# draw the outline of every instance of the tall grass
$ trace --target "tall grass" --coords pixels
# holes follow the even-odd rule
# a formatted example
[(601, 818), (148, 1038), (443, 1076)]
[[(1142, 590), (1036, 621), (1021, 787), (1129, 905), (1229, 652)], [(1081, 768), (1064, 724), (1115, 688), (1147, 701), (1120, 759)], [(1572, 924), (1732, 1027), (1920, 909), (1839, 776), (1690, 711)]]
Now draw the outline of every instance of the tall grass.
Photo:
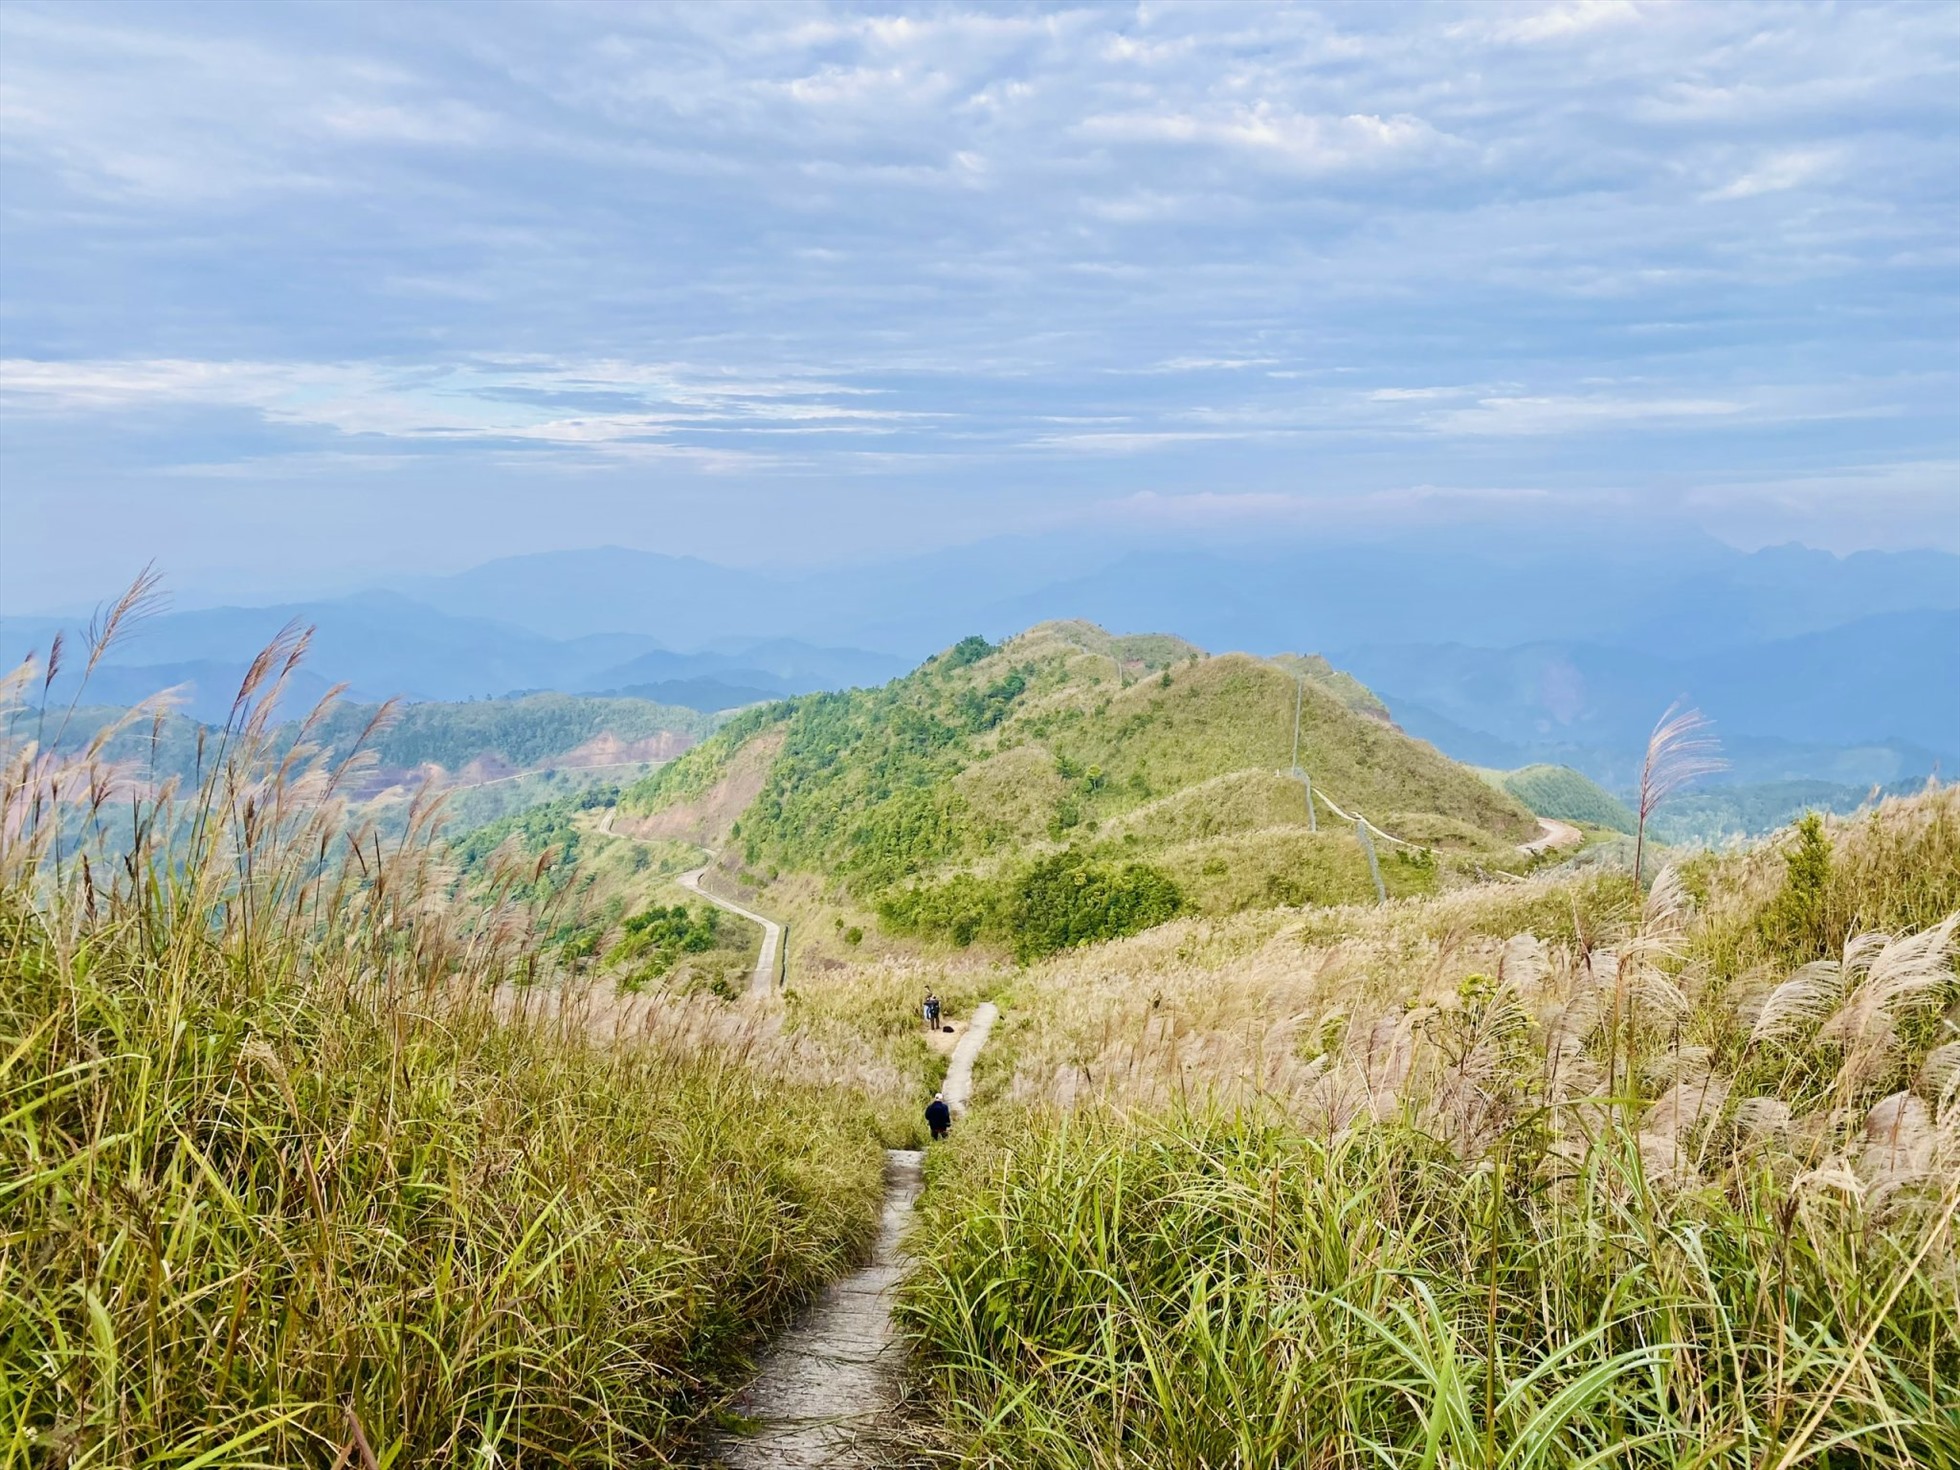
[(1578, 1164), (1556, 1171), (1518, 1138), (1467, 1165), (1423, 1133), (1395, 1125), (1317, 1138), (1270, 1116), (1177, 1110), (1161, 1115), (1033, 1115), (968, 1136), (935, 1169), (920, 1225), (920, 1263), (901, 1304), (962, 1463), (1018, 1467), (1525, 1466), (1960, 1465), (1960, 1335), (1951, 1273), (1930, 1269), (1922, 1252), (1951, 1226), (1951, 1193), (1896, 1231), (1874, 1231), (1855, 1203), (1828, 1189), (1791, 1194), (1769, 1168), (1746, 1172), (1725, 1189), (1686, 1196), (1658, 1191), (1626, 1137), (1607, 1137)]
[[(101, 736), (67, 749), (60, 714), (21, 706), (46, 675), (9, 681), (11, 745), (0, 792), (0, 1465), (660, 1464), (772, 1319), (833, 1273), (869, 1238), (881, 1190), (877, 1100), (903, 1084), (872, 1057), (819, 1058), (771, 1019), (698, 1004), (613, 999), (561, 987), (538, 936), (558, 920), (512, 899), (528, 874), (508, 872), (483, 905), (461, 899), (430, 841), (432, 808), (392, 843), (349, 821), (338, 796), (360, 767), (269, 736), (270, 712), (305, 646), (295, 635), (266, 650), (185, 787), (107, 762)], [(140, 587), (91, 642), (92, 657), (140, 607)], [(852, 1087), (798, 1080), (836, 1069)]]
[[(1960, 887), (1960, 794), (1945, 788), (1835, 828), (1829, 864), (1770, 853), (1706, 862), (1689, 883), (1664, 872), (1641, 901), (1623, 878), (1533, 883), (1302, 921), (1185, 922), (1028, 971), (1012, 1000), (1013, 1075), (933, 1166), (904, 1313), (949, 1430), (937, 1448), (976, 1465), (1131, 1466), (1960, 1466), (1960, 981), (1954, 970)], [(1828, 961), (1783, 941), (1778, 897), (1791, 882), (1869, 927), (1836, 932)]]

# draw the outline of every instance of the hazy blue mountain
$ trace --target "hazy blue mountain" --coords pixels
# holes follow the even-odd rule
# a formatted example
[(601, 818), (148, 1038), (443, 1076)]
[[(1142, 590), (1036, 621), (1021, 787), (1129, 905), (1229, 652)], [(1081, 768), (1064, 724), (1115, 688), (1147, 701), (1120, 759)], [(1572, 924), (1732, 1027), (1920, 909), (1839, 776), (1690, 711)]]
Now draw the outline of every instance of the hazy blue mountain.
[[(318, 625), (308, 673), (351, 683), (364, 697), (477, 698), (516, 690), (619, 691), (706, 710), (813, 689), (879, 684), (969, 632), (997, 638), (1050, 618), (1085, 618), (1121, 631), (1171, 631), (1212, 649), (1324, 651), (1386, 697), (1403, 725), (1461, 759), (1494, 766), (1560, 760), (1602, 780), (1623, 769), (1666, 704), (1687, 697), (1715, 716), (1729, 745), (1763, 740), (1764, 779), (1897, 780), (1960, 745), (1960, 557), (1938, 552), (1832, 554), (1785, 546), (1744, 553), (1678, 527), (1633, 528), (1611, 538), (1586, 525), (1549, 526), (1528, 542), (1443, 524), (1383, 544), (1293, 535), (1192, 538), (1111, 520), (1111, 525), (1001, 538), (873, 564), (800, 571), (746, 569), (616, 547), (508, 557), (454, 576), (421, 578), (353, 596), (262, 607), (210, 607), (158, 616), (110, 659), (116, 698), (189, 680), (202, 715), (220, 717), (251, 654), (290, 621)], [(42, 618), (0, 621), (0, 653), (45, 645), (54, 625)]]
[(403, 580), (396, 588), (449, 615), (509, 620), (548, 637), (564, 639), (599, 633), (637, 633), (653, 636), (664, 646), (688, 646), (731, 635), (770, 636), (787, 630), (778, 620), (781, 599), (776, 583), (764, 576), (695, 559), (608, 546), (576, 551), (546, 552), (497, 559), (456, 575)]
[[(192, 720), (221, 727), (230, 716), (250, 659), (220, 660), (124, 665), (106, 659), (89, 679), (86, 697), (88, 707), (127, 708), (146, 703), (158, 695), (172, 691), (175, 707)], [(302, 666), (288, 679), (280, 710), (290, 718), (313, 707), (330, 692), (336, 682), (317, 669)], [(77, 688), (73, 678), (58, 679), (50, 695), (50, 707), (65, 707)], [(355, 684), (344, 691), (347, 698), (374, 703), (387, 693)]]
[(789, 638), (779, 638), (755, 642), (744, 640), (719, 640), (707, 645), (707, 652), (732, 660), (746, 668), (759, 670), (798, 689), (873, 687), (905, 674), (915, 665), (906, 659), (856, 648), (817, 647)]
[(610, 547), (503, 559), (457, 576), (400, 584), (418, 599), (456, 615), (495, 617), (556, 638), (600, 632), (642, 633), (666, 647), (731, 651), (769, 636), (874, 649), (909, 663), (971, 631), (998, 637), (1051, 617), (1080, 617), (1133, 631), (1171, 630), (1210, 646), (1259, 650), (1434, 642), (1440, 628), (1465, 645), (1499, 648), (1542, 641), (1555, 628), (1559, 638), (1679, 657), (1789, 637), (1888, 611), (1960, 608), (1960, 557), (1937, 552), (1862, 553), (1842, 558), (1794, 546), (1742, 553), (1696, 533), (1602, 536), (1575, 526), (1522, 544), (1484, 532), (1445, 528), (1388, 543), (1271, 537), (1259, 542), (1179, 539), (1117, 527), (1002, 538), (868, 565), (799, 572), (722, 568), (694, 559)]
[(1960, 612), (1922, 611), (1879, 614), (1830, 629), (1682, 658), (1581, 643), (1537, 643), (1506, 649), (1480, 649), (1459, 644), (1363, 645), (1342, 651), (1335, 660), (1375, 689), (1399, 716), (1430, 718), (1515, 745), (1555, 742), (1619, 749), (1640, 745), (1661, 711), (1676, 699), (1697, 705), (1729, 736), (1797, 737), (1813, 743), (1909, 742), (1935, 749), (1960, 748)]
[[(185, 688), (186, 712), (206, 722), (224, 719), (255, 653), (290, 626), (315, 630), (301, 675), (291, 683), (288, 707), (314, 701), (334, 683), (347, 683), (350, 697), (365, 699), (460, 700), (493, 697), (516, 691), (616, 692), (711, 711), (817, 689), (879, 683), (903, 671), (902, 660), (857, 649), (813, 646), (793, 639), (734, 640), (722, 651), (689, 654), (670, 651), (642, 633), (594, 633), (561, 640), (493, 619), (446, 613), (393, 592), (370, 592), (339, 599), (251, 608), (206, 608), (158, 614), (139, 623), (115, 645), (91, 679), (88, 699), (97, 704), (132, 704), (166, 689)], [(56, 631), (66, 627), (65, 671), (54, 687), (58, 700), (70, 696), (84, 659), (81, 632), (70, 619), (8, 618), (0, 623), (0, 645), (14, 662), (32, 649), (45, 654)]]

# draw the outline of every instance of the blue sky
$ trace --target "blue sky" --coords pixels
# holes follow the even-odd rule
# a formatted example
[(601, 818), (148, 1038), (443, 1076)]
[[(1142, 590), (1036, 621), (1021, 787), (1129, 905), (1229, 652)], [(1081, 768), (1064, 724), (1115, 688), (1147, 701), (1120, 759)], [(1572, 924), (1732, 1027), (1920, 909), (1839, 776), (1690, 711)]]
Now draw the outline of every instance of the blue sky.
[(93, 597), (154, 555), (182, 582), (253, 591), (331, 586), (394, 570), (449, 570), (512, 551), (613, 542), (750, 563), (867, 557), (1054, 525), (1243, 533), (1650, 519), (1696, 525), (1737, 544), (1960, 548), (1960, 6), (1657, 5), (1620, 0), (1461, 6), (460, 5), (136, 5), (0, 6), (0, 603), (19, 610)]

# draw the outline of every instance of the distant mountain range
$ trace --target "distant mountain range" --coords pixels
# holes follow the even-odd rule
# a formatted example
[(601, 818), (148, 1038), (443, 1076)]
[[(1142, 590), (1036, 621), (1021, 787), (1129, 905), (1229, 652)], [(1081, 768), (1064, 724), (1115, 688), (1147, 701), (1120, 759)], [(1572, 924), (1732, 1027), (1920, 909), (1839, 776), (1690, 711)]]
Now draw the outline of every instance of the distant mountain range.
[[(165, 613), (144, 621), (92, 675), (87, 696), (91, 704), (131, 704), (167, 689), (188, 686), (185, 713), (203, 721), (222, 722), (253, 654), (290, 625), (315, 629), (308, 657), (293, 685), (289, 705), (311, 704), (334, 683), (345, 683), (349, 698), (371, 702), (390, 697), (453, 701), (544, 691), (617, 694), (710, 712), (819, 689), (881, 683), (908, 668), (905, 660), (855, 649), (826, 649), (783, 638), (732, 641), (718, 651), (677, 654), (640, 632), (555, 638), (510, 623), (448, 613), (385, 590), (320, 602)], [(76, 635), (73, 620), (10, 617), (0, 621), (0, 649), (10, 661), (48, 646), (58, 629)], [(57, 695), (72, 687), (65, 678), (57, 683)]]
[[(1548, 642), (1485, 650), (1457, 644), (1369, 645), (1346, 650), (1336, 660), (1382, 696), (1404, 728), (1483, 763), (1511, 766), (1556, 757), (1624, 788), (1635, 778), (1631, 769), (1598, 770), (1598, 754), (1637, 751), (1661, 711), (1677, 700), (1700, 707), (1750, 779), (1775, 780), (1800, 775), (1887, 782), (1911, 775), (1960, 746), (1960, 611), (1880, 613), (1825, 630), (1676, 658), (1595, 644)], [(1820, 750), (1842, 754), (1862, 747), (1890, 753), (1866, 763), (1818, 760)]]
[[(291, 620), (318, 628), (298, 698), (344, 681), (358, 698), (467, 699), (534, 690), (623, 694), (710, 711), (806, 690), (880, 684), (970, 632), (997, 638), (1046, 619), (1085, 618), (1122, 631), (1175, 630), (1211, 650), (1322, 651), (1380, 693), (1401, 725), (1459, 759), (1503, 767), (1555, 760), (1622, 789), (1652, 720), (1677, 696), (1698, 703), (1718, 721), (1740, 779), (1899, 780), (1960, 763), (1960, 557), (1927, 551), (1836, 556), (1795, 546), (1743, 553), (1696, 534), (1548, 537), (1528, 547), (1462, 529), (1407, 536), (1393, 543), (1175, 542), (1114, 524), (1105, 531), (1002, 538), (872, 565), (773, 573), (614, 547), (507, 557), (452, 576), (416, 578), (349, 595), (269, 607), (210, 607), (157, 616), (97, 671), (91, 701), (128, 702), (170, 685), (193, 685), (190, 713), (220, 719), (250, 655)], [(44, 646), (61, 619), (0, 618), (0, 656)]]
[(1077, 616), (1136, 630), (1174, 630), (1210, 648), (1268, 652), (1440, 641), (1494, 648), (1557, 638), (1684, 656), (1796, 636), (1889, 611), (1960, 610), (1960, 556), (1935, 552), (1831, 554), (1791, 545), (1745, 554), (1701, 536), (1551, 541), (1526, 549), (1468, 531), (1382, 543), (1312, 543), (1296, 540), (1234, 545), (1140, 539), (1113, 528), (1111, 534), (1003, 537), (925, 555), (815, 571), (766, 572), (614, 547), (507, 557), (454, 576), (398, 582), (391, 589), (455, 617), (494, 619), (563, 640), (603, 633), (642, 633), (671, 648), (723, 648), (728, 640), (786, 637), (823, 645), (871, 649), (913, 662), (971, 632), (1002, 638), (1043, 619)]

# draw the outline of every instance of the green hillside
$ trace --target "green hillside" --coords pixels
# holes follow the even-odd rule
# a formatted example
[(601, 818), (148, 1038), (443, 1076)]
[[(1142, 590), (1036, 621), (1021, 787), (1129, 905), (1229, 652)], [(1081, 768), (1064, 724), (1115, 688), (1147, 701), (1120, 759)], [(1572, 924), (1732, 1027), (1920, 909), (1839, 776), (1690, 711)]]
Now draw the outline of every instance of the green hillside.
[[(1148, 896), (1105, 902), (1108, 910), (1160, 916), (1173, 889), (1177, 907), (1216, 912), (1258, 903), (1346, 901), (1372, 889), (1364, 860), (1351, 836), (1322, 809), (1322, 832), (1309, 834), (1302, 788), (1283, 774), (1291, 763), (1297, 668), (1236, 653), (1211, 657), (1173, 637), (1118, 638), (1085, 623), (1052, 623), (995, 646), (970, 638), (881, 689), (814, 695), (747, 712), (717, 735), (623, 795), (624, 814), (650, 816), (725, 784), (744, 749), (765, 738), (779, 744), (732, 834), (750, 867), (825, 874), (880, 911), (891, 927), (956, 939), (1020, 936), (1029, 928), (1030, 885), (1051, 878), (1041, 864), (1066, 850), (1076, 856), (1066, 882), (1075, 890)], [(1329, 687), (1332, 669), (1300, 686), (1300, 764), (1342, 808), (1418, 842), (1496, 854), (1535, 829), (1521, 804), (1366, 709), (1360, 685)], [(1391, 888), (1418, 891), (1434, 882), (1434, 859), (1386, 853)], [(1062, 919), (1054, 932), (1075, 934), (1075, 920)]]
[[(665, 738), (677, 748), (700, 739), (718, 726), (719, 717), (638, 699), (543, 693), (519, 697), (462, 702), (426, 702), (401, 705), (382, 729), (370, 729), (379, 706), (341, 702), (305, 729), (306, 740), (336, 760), (363, 748), (385, 769), (410, 770), (430, 763), (454, 772), (485, 757), (522, 769), (542, 766), (591, 742), (608, 737), (627, 746)], [(158, 774), (195, 780), (201, 740), (206, 761), (223, 746), (223, 732), (174, 712), (158, 719), (146, 714), (122, 727), (105, 748), (109, 759)], [(114, 725), (125, 712), (101, 706), (78, 709), (68, 721), (71, 728), (93, 730)], [(272, 738), (282, 746), (297, 738), (303, 726), (296, 722), (276, 728)], [(25, 716), (15, 716), (11, 738), (31, 737), (35, 729)]]
[(1538, 764), (1506, 772), (1488, 772), (1490, 779), (1537, 816), (1595, 825), (1630, 834), (1635, 830), (1635, 816), (1621, 800), (1580, 772), (1564, 766)]
[[(672, 733), (694, 740), (714, 728), (714, 716), (637, 699), (543, 693), (514, 698), (451, 703), (429, 702), (403, 705), (394, 720), (371, 744), (382, 765), (407, 768), (432, 763), (454, 770), (482, 756), (496, 756), (518, 768), (539, 765), (604, 735), (629, 743)], [(374, 706), (338, 705), (313, 736), (335, 753), (353, 744), (374, 713)]]

